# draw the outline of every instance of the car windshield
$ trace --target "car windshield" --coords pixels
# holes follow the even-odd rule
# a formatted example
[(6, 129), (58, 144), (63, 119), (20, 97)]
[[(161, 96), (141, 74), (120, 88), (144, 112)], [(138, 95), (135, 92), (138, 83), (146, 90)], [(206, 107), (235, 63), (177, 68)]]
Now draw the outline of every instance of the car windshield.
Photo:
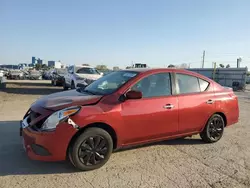
[(107, 95), (112, 93), (119, 89), (119, 88), (131, 79), (138, 75), (138, 72), (132, 71), (116, 71), (118, 72), (113, 72), (107, 75), (100, 78), (91, 84), (89, 85), (83, 90), (81, 91), (94, 94), (103, 95)]
[(58, 69), (55, 71), (59, 74), (65, 74), (66, 70), (64, 69)]
[(81, 74), (101, 74), (94, 68), (87, 67), (81, 68), (79, 67), (78, 69), (76, 66), (76, 73)]

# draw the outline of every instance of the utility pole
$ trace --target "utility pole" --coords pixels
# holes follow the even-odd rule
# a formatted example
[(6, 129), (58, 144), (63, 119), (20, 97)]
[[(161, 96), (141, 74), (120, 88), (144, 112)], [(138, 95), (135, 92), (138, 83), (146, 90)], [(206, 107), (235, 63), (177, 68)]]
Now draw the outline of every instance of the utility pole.
[(204, 68), (205, 55), (205, 49), (203, 52), (202, 64), (202, 68)]

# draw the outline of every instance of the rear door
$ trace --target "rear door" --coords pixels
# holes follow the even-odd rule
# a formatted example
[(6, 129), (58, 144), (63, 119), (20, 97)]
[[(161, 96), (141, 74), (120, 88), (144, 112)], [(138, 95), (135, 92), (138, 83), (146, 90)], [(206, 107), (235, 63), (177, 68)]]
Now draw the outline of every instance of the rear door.
[(178, 132), (178, 106), (177, 97), (172, 95), (171, 88), (171, 74), (168, 72), (159, 73), (150, 75), (143, 78), (132, 87), (131, 90), (140, 90), (143, 94), (143, 98), (136, 100), (127, 100), (121, 104), (122, 109), (121, 114), (123, 119), (124, 127), (124, 144), (129, 144), (143, 142), (161, 138)]
[(180, 73), (176, 73), (176, 87), (178, 96), (179, 108), (179, 129), (180, 133), (194, 132), (199, 131), (203, 128), (209, 118), (215, 111), (215, 98), (213, 90), (209, 82), (203, 79), (191, 75)]

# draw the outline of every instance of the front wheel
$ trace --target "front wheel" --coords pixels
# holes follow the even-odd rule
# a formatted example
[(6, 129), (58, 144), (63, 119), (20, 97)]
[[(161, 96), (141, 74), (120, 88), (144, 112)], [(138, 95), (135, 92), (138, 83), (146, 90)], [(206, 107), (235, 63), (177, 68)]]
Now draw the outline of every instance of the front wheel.
[(204, 142), (211, 143), (212, 143), (216, 142), (220, 140), (223, 134), (224, 130), (225, 123), (223, 117), (218, 114), (214, 114), (208, 121), (204, 129), (200, 134), (200, 136)]
[(89, 128), (80, 135), (72, 145), (69, 150), (69, 158), (72, 164), (77, 168), (83, 171), (92, 170), (99, 168), (105, 164), (108, 160), (113, 150), (113, 142), (112, 138), (109, 133), (104, 130), (103, 129), (94, 127), (95, 128)]
[(65, 79), (63, 82), (63, 90), (68, 90), (69, 87), (67, 85)]
[(71, 89), (75, 89), (75, 85), (73, 80), (71, 83)]

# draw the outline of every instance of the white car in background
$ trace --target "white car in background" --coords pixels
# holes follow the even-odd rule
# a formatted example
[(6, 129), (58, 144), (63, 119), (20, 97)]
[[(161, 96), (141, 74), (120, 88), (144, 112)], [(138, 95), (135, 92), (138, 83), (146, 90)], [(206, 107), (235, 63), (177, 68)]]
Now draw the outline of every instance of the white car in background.
[(4, 76), (4, 71), (0, 70), (0, 78)]
[(64, 82), (63, 86), (64, 90), (67, 90), (69, 88), (74, 89), (78, 87), (85, 87), (94, 81), (98, 79), (103, 76), (103, 73), (100, 72), (96, 69), (90, 66), (72, 65), (73, 66), (69, 66), (64, 77)]

